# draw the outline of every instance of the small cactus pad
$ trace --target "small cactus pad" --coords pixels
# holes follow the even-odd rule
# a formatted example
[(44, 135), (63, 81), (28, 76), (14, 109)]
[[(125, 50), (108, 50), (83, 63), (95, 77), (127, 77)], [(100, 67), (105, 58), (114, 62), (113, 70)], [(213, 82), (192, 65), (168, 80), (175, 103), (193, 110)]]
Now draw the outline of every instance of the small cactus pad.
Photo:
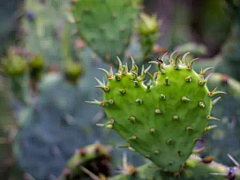
[(133, 27), (133, 23), (137, 13), (137, 0), (119, 0), (115, 1), (111, 0), (78, 0), (73, 2), (73, 16), (74, 14), (76, 24), (82, 39), (98, 54), (100, 58), (117, 66), (117, 62), (113, 60), (115, 60), (118, 55), (121, 59), (124, 55), (124, 53), (130, 42)]
[[(109, 80), (107, 84), (97, 81), (100, 83), (98, 87), (104, 90), (104, 101), (98, 101), (96, 100), (89, 103), (97, 104), (103, 107), (110, 121), (101, 125), (107, 128), (116, 130), (127, 142), (126, 148), (136, 151), (167, 171), (173, 172), (177, 172), (181, 170), (185, 162), (191, 153), (197, 140), (201, 137), (204, 131), (210, 130), (216, 126), (207, 127), (209, 120), (217, 119), (210, 116), (211, 109), (213, 105), (212, 97), (223, 92), (214, 90), (210, 93), (206, 85), (208, 77), (203, 77), (207, 70), (203, 70), (198, 74), (192, 68), (194, 60), (185, 63), (186, 53), (180, 61), (179, 55), (174, 58), (174, 52), (169, 59), (169, 65), (165, 65), (163, 59), (159, 59), (150, 63), (156, 64), (159, 70), (151, 75), (148, 71), (150, 67), (144, 70), (144, 66), (140, 75), (138, 75), (138, 68), (132, 58), (132, 69), (128, 72), (128, 68), (119, 61), (120, 64), (118, 72), (114, 74), (105, 70), (100, 69), (106, 72)], [(150, 81), (145, 86), (144, 82), (146, 74), (150, 76)]]

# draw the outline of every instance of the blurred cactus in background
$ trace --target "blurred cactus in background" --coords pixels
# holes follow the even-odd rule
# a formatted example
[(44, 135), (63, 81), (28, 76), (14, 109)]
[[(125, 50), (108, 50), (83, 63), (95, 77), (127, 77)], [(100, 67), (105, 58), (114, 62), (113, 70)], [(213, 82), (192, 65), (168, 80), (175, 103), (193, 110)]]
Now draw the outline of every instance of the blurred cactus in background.
[(97, 53), (101, 59), (113, 65), (117, 65), (116, 56), (123, 58), (126, 50), (131, 40), (131, 36), (133, 31), (134, 23), (138, 10), (138, 0), (120, 0), (116, 1), (106, 0), (101, 1), (97, 0), (81, 0), (79, 1), (73, 2), (73, 14), (80, 34), (82, 39)]

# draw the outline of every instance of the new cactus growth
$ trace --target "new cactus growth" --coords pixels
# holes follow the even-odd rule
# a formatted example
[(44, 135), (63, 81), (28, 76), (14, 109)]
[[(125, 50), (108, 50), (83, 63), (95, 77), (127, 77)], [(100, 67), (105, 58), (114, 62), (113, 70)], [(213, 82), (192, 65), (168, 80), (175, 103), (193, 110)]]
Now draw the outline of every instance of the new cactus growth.
[(99, 55), (99, 57), (108, 62), (112, 63), (116, 65), (115, 57), (118, 56), (122, 58), (124, 55), (125, 51), (129, 44), (132, 32), (133, 25), (134, 19), (137, 13), (137, 0), (120, 0), (116, 1), (108, 0), (78, 0), (73, 2), (73, 16), (74, 14), (76, 24), (82, 39)]
[(140, 41), (142, 48), (143, 57), (146, 62), (152, 58), (152, 53), (153, 47), (157, 40), (159, 36), (158, 30), (159, 30), (160, 23), (158, 21), (156, 16), (150, 16), (144, 13), (141, 13), (140, 18), (140, 22), (138, 28), (140, 36)]
[[(177, 173), (182, 170), (185, 162), (191, 153), (197, 140), (201, 137), (204, 131), (208, 131), (216, 127), (216, 125), (208, 126), (208, 121), (217, 119), (211, 116), (211, 111), (212, 107), (215, 103), (214, 98), (223, 92), (215, 90), (209, 91), (206, 84), (209, 77), (204, 77), (206, 71), (204, 70), (198, 74), (193, 69), (193, 63), (195, 59), (189, 62), (185, 62), (186, 54), (180, 60), (178, 55), (175, 57), (174, 53), (170, 56), (168, 65), (164, 63), (164, 58), (151, 62), (158, 66), (158, 71), (151, 75), (148, 71), (150, 67), (145, 70), (143, 66), (140, 76), (138, 72), (139, 69), (132, 58), (132, 67), (129, 72), (127, 65), (123, 65), (119, 58), (119, 68), (118, 72), (114, 74), (105, 70), (102, 70), (107, 73), (108, 83), (99, 83), (99, 87), (104, 90), (104, 97), (103, 101), (96, 101), (89, 102), (103, 107), (110, 121), (105, 124), (101, 125), (107, 128), (116, 130), (127, 142), (126, 147), (139, 153), (147, 158), (166, 171)], [(144, 83), (146, 75), (150, 75), (150, 81), (146, 86)]]
[(108, 177), (110, 176), (110, 167), (111, 151), (111, 147), (101, 145), (97, 143), (96, 144), (90, 145), (86, 147), (76, 150), (76, 152), (74, 156), (69, 160), (62, 174), (61, 178), (62, 180), (66, 180), (83, 179), (89, 177), (89, 173), (93, 175), (95, 175), (101, 177), (101, 176)]

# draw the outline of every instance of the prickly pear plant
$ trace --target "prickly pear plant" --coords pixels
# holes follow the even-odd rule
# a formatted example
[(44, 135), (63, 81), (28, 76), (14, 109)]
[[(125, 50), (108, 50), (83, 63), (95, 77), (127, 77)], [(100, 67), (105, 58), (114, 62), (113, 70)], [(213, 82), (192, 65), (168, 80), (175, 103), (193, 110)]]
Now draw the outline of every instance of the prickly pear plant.
[(155, 165), (151, 163), (148, 163), (139, 167), (135, 169), (134, 173), (125, 172), (124, 174), (118, 175), (111, 178), (111, 180), (166, 180), (176, 180), (174, 179), (183, 180), (217, 180), (223, 180), (225, 179), (230, 180), (239, 179), (240, 177), (240, 173), (238, 168), (236, 167), (232, 167), (230, 168), (221, 164), (217, 163), (213, 161), (209, 162), (206, 161), (206, 159), (203, 159), (195, 155), (191, 155), (187, 161), (186, 162), (185, 169), (183, 173), (179, 175), (175, 175), (175, 176), (169, 173), (162, 171)]
[(110, 176), (110, 169), (111, 151), (111, 147), (101, 145), (97, 143), (96, 144), (90, 145), (80, 149), (76, 150), (75, 154), (68, 162), (65, 169), (64, 170), (60, 179), (65, 180), (85, 179), (89, 179), (89, 175), (95, 175), (99, 177), (101, 176), (108, 177)]
[(159, 31), (160, 21), (159, 23), (156, 16), (150, 16), (144, 13), (141, 13), (140, 17), (140, 22), (138, 28), (140, 36), (140, 41), (142, 49), (143, 58), (146, 62), (147, 61), (151, 60), (153, 55), (152, 53), (153, 47), (157, 40), (159, 36), (158, 29)]
[(99, 57), (108, 62), (116, 65), (115, 57), (118, 56), (123, 59), (125, 51), (129, 45), (135, 18), (137, 11), (138, 0), (120, 0), (116, 1), (108, 0), (78, 0), (73, 2), (73, 16), (74, 14), (76, 24), (82, 39), (99, 55)]
[[(193, 69), (193, 63), (196, 59), (186, 62), (185, 59), (188, 54), (185, 54), (180, 61), (178, 54), (175, 58), (173, 53), (170, 57), (168, 66), (164, 62), (164, 56), (156, 61), (150, 62), (157, 65), (158, 71), (152, 74), (148, 73), (149, 67), (145, 70), (143, 66), (140, 76), (138, 73), (138, 68), (132, 58), (132, 67), (129, 72), (127, 65), (123, 65), (119, 58), (119, 69), (117, 73), (113, 74), (113, 72), (102, 69), (106, 73), (109, 80), (107, 84), (98, 80), (99, 84), (97, 87), (104, 91), (104, 99), (101, 101), (90, 101), (90, 103), (99, 105), (103, 107), (109, 119), (108, 123), (99, 125), (116, 131), (128, 142), (125, 147), (137, 152), (149, 159), (157, 165), (167, 171), (176, 173), (182, 170), (185, 162), (191, 153), (197, 140), (201, 137), (204, 131), (208, 131), (216, 127), (216, 125), (208, 126), (209, 120), (219, 120), (211, 116), (211, 110), (220, 98), (212, 99), (223, 92), (215, 90), (209, 91), (206, 84), (209, 78), (204, 76), (208, 69), (203, 70), (198, 74)], [(145, 86), (144, 81), (147, 74), (151, 77), (149, 83)]]

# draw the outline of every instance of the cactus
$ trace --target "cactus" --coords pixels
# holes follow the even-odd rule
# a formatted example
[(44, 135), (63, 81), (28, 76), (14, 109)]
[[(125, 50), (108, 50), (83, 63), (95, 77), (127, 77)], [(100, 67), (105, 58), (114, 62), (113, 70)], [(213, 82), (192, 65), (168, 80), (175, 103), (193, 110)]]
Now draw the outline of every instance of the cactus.
[(82, 39), (99, 55), (99, 57), (109, 63), (116, 65), (117, 63), (115, 60), (117, 55), (118, 56), (123, 59), (125, 51), (129, 45), (133, 27), (135, 17), (137, 13), (137, 8), (138, 0), (121, 0), (117, 1), (105, 0), (80, 0), (76, 1), (73, 1), (73, 16), (74, 14), (76, 24)]
[(157, 166), (151, 163), (148, 163), (137, 168), (134, 173), (128, 173), (115, 176), (110, 179), (113, 180), (166, 180), (176, 180), (174, 179), (183, 180), (225, 180), (226, 178), (229, 180), (239, 179), (240, 177), (240, 172), (238, 168), (234, 167), (230, 168), (221, 164), (214, 162), (214, 161), (209, 163), (205, 162), (205, 160), (195, 155), (191, 155), (187, 161), (186, 162), (185, 169), (183, 173), (179, 175), (175, 175), (165, 172), (161, 171)]
[[(138, 68), (133, 60), (131, 71), (128, 73), (128, 68), (119, 61), (119, 69), (117, 73), (110, 72), (103, 70), (107, 75), (109, 82), (106, 84), (97, 80), (99, 84), (97, 87), (101, 88), (104, 92), (104, 97), (103, 101), (92, 101), (88, 102), (102, 106), (110, 120), (105, 124), (100, 125), (115, 130), (128, 142), (126, 147), (139, 153), (149, 159), (157, 165), (167, 171), (174, 172), (178, 172), (183, 169), (184, 163), (191, 153), (196, 142), (202, 135), (204, 131), (208, 131), (216, 126), (207, 126), (209, 121), (218, 119), (211, 116), (211, 107), (215, 105), (219, 98), (212, 100), (212, 98), (219, 94), (224, 93), (215, 89), (213, 91), (209, 91), (206, 85), (208, 78), (204, 78), (204, 75), (208, 69), (204, 70), (197, 74), (192, 68), (194, 60), (185, 63), (185, 58), (187, 54), (180, 61), (178, 56), (174, 58), (174, 52), (169, 59), (170, 65), (165, 65), (162, 59), (152, 62), (158, 65), (158, 71), (151, 76), (148, 72), (150, 67), (145, 70), (142, 67), (142, 73), (138, 77)], [(150, 82), (146, 86), (143, 82), (148, 73), (151, 78)]]
[(91, 172), (90, 174), (93, 174), (100, 177), (100, 176), (109, 177), (110, 175), (110, 166), (111, 154), (110, 156), (111, 151), (111, 147), (101, 145), (97, 143), (96, 144), (90, 145), (80, 149), (76, 150), (75, 154), (68, 162), (62, 174), (60, 179), (63, 180), (86, 179), (89, 177), (89, 173), (87, 172)]
[(148, 61), (152, 59), (153, 57), (153, 47), (157, 40), (159, 36), (158, 29), (159, 31), (159, 26), (162, 24), (157, 21), (157, 17), (155, 16), (150, 16), (144, 13), (141, 13), (140, 17), (140, 22), (138, 28), (140, 36), (140, 43), (142, 47), (143, 59), (146, 61)]

